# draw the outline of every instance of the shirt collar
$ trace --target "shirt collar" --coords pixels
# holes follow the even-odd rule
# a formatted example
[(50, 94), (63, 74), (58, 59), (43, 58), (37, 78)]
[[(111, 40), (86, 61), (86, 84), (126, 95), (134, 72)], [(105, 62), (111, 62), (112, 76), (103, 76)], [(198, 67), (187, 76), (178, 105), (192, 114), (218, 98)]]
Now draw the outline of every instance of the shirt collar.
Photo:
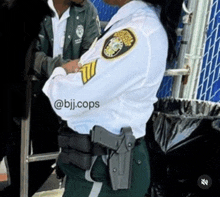
[[(53, 12), (54, 10), (55, 16), (53, 16), (59, 19), (59, 18), (58, 14), (54, 6), (53, 0), (48, 0), (48, 4), (49, 6), (52, 10)], [(64, 20), (68, 18), (70, 15), (70, 8), (68, 8), (63, 14), (61, 18), (60, 19), (60, 20)]]
[(137, 10), (148, 6), (147, 3), (144, 2), (139, 0), (135, 0), (131, 1), (126, 4), (119, 9), (115, 15), (114, 15), (105, 28), (105, 30), (106, 30), (114, 24), (119, 21), (129, 16), (130, 15), (131, 15), (137, 11)]

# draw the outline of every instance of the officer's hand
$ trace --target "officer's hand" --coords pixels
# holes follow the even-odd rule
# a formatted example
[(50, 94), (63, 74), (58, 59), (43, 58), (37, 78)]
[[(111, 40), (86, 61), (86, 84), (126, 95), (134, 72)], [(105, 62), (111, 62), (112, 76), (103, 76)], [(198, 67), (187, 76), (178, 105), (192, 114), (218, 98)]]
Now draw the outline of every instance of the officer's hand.
[(82, 67), (79, 65), (82, 65), (78, 63), (79, 61), (79, 59), (77, 59), (72, 61), (71, 61), (61, 66), (65, 69), (65, 70), (67, 74), (71, 73), (75, 73), (80, 71), (78, 70)]

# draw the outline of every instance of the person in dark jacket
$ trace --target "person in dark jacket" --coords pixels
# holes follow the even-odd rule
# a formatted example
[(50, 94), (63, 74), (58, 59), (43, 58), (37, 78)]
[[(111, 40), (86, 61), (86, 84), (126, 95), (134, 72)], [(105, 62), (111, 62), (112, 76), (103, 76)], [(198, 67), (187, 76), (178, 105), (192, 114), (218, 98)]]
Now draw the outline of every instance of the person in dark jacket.
[[(19, 184), (20, 178), (19, 174), (20, 168), (20, 148), (21, 128), (15, 123), (14, 118), (18, 116), (18, 123), (23, 116), (24, 118), (25, 92), (25, 88), (31, 65), (31, 62), (24, 63), (28, 52), (31, 60), (33, 52), (30, 48), (30, 45), (35, 46), (34, 41), (37, 37), (40, 31), (40, 25), (43, 19), (48, 15), (52, 15), (52, 11), (47, 4), (47, 0), (0, 0), (0, 24), (1, 28), (0, 33), (0, 38), (2, 50), (2, 69), (1, 73), (5, 76), (1, 78), (1, 86), (2, 104), (0, 108), (1, 118), (1, 124), (4, 129), (1, 129), (0, 138), (0, 163), (4, 157), (8, 160), (8, 167), (7, 165), (10, 186), (9, 186), (0, 192), (1, 197), (19, 197)], [(39, 174), (36, 164), (30, 164), (30, 173), (31, 177), (29, 181), (30, 182), (32, 194), (41, 186), (48, 176), (48, 174), (43, 172)], [(37, 174), (40, 178), (36, 179)]]
[[(96, 10), (92, 4), (88, 0), (78, 2), (77, 1), (53, 1), (55, 10), (48, 5), (46, 0), (42, 0), (39, 4), (32, 0), (32, 5), (26, 4), (23, 8), (24, 2), (17, 0), (12, 3), (11, 11), (7, 11), (7, 16), (10, 15), (10, 21), (16, 21), (15, 14), (16, 11), (18, 21), (25, 21), (26, 32), (22, 27), (18, 29), (16, 36), (10, 42), (9, 35), (13, 35), (15, 31), (10, 31), (7, 37), (8, 44), (17, 38), (17, 42), (10, 46), (16, 47), (8, 50), (7, 56), (11, 51), (12, 55), (9, 62), (14, 61), (18, 63), (9, 65), (25, 65), (25, 56), (28, 68), (19, 67), (21, 72), (13, 72), (13, 76), (21, 77), (12, 84), (13, 90), (9, 92), (10, 96), (7, 96), (9, 109), (8, 122), (8, 129), (3, 135), (7, 134), (5, 143), (1, 149), (1, 159), (7, 155), (11, 184), (5, 190), (0, 193), (0, 196), (18, 197), (20, 192), (20, 162), (21, 118), (23, 115), (23, 105), (20, 101), (25, 98), (25, 85), (18, 85), (24, 82), (22, 73), (27, 74), (29, 72), (36, 74), (38, 80), (33, 82), (32, 96), (31, 119), (30, 129), (31, 149), (33, 154), (37, 154), (49, 152), (58, 152), (57, 139), (56, 133), (59, 127), (58, 118), (50, 106), (47, 99), (41, 92), (41, 88), (47, 78), (55, 67), (60, 66), (65, 62), (78, 58), (89, 48), (93, 41), (100, 33), (98, 16)], [(29, 196), (32, 196), (48, 178), (54, 169), (51, 167), (55, 162), (55, 160), (36, 162), (29, 164)], [(65, 11), (69, 11), (69, 16), (67, 19), (65, 31), (67, 41), (64, 42), (62, 54), (54, 55), (53, 49), (58, 44), (53, 42), (54, 36), (52, 21), (57, 13), (60, 20)], [(47, 15), (43, 12), (39, 16), (39, 22), (35, 22), (32, 15), (38, 16), (33, 10), (40, 7), (42, 1), (49, 11), (54, 11)], [(28, 50), (23, 51), (18, 49), (19, 43), (25, 45)], [(19, 23), (14, 27), (10, 26), (13, 30), (21, 24)], [(26, 41), (24, 44), (22, 37), (24, 33)], [(29, 68), (34, 68), (34, 72)], [(59, 3), (65, 3), (65, 6)], [(27, 12), (32, 14), (24, 14)]]
[[(60, 67), (64, 64), (70, 61), (79, 59), (90, 47), (96, 37), (100, 36), (101, 32), (99, 17), (96, 9), (89, 0), (48, 0), (48, 4), (54, 12), (54, 16), (47, 16), (41, 24), (41, 30), (39, 34), (39, 39), (37, 43), (37, 51), (35, 54), (34, 68), (35, 74), (39, 80), (33, 82), (32, 117), (31, 124), (33, 140), (32, 140), (36, 153), (54, 152), (58, 151), (57, 134), (60, 127), (61, 119), (56, 115), (51, 106), (47, 97), (43, 94), (42, 89), (45, 82), (50, 76), (55, 68)], [(44, 161), (44, 166), (50, 167), (50, 171), (52, 172), (51, 164), (56, 162), (52, 160), (53, 161)]]
[[(87, 51), (95, 38), (99, 36), (101, 32), (99, 19), (96, 8), (93, 5), (89, 0), (48, 0), (48, 4), (55, 14), (53, 17), (47, 16), (41, 25), (41, 30), (39, 35), (38, 50), (40, 50), (36, 53), (36, 57), (34, 65), (35, 71), (39, 74), (48, 77), (50, 76), (54, 68), (61, 66), (65, 63), (71, 60), (77, 59)], [(61, 3), (64, 6), (60, 6)]]

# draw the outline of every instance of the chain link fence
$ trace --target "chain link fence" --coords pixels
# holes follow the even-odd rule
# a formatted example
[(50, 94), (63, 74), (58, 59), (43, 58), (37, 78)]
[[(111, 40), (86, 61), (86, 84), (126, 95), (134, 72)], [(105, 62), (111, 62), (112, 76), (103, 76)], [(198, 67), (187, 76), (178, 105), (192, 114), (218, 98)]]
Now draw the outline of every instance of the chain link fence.
[(119, 7), (114, 7), (107, 4), (102, 1), (104, 0), (91, 0), (95, 7), (97, 8), (100, 19), (100, 21), (109, 21), (113, 15), (117, 12), (118, 8)]
[(213, 0), (213, 5), (212, 3), (210, 18), (207, 31), (207, 38), (205, 44), (205, 50), (201, 69), (200, 74), (200, 79), (198, 87), (197, 99), (211, 101), (216, 102), (220, 102), (220, 0)]

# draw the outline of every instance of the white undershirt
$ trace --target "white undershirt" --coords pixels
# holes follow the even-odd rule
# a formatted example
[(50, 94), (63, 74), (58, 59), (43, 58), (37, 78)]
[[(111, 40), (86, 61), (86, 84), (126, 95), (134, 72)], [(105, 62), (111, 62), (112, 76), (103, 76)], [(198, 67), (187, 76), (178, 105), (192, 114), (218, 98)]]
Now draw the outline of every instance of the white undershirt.
[(67, 20), (70, 15), (70, 8), (67, 9), (60, 18), (54, 6), (53, 1), (54, 0), (49, 0), (48, 3), (48, 4), (53, 11), (54, 11), (55, 15), (52, 19), (53, 38), (53, 57), (55, 57), (59, 55), (63, 56), (63, 49), (64, 45), (65, 35)]

